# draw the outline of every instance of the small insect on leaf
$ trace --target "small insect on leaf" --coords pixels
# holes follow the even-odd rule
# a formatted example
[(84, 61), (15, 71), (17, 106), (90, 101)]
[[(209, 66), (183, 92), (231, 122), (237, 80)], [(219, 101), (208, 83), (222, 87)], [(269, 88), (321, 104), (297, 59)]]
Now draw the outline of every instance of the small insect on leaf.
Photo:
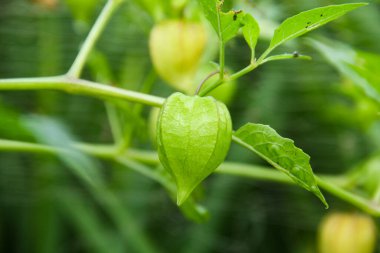
[(237, 10), (239, 11), (234, 11), (233, 20), (236, 21), (237, 19), (238, 14), (243, 12), (241, 11), (243, 10)]

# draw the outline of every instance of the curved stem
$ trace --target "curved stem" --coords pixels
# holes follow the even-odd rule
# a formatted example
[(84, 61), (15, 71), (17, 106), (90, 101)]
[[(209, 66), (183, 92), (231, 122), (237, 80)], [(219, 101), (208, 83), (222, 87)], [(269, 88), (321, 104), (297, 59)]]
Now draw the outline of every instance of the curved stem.
[(199, 92), (200, 97), (201, 96), (205, 96), (206, 95), (213, 90), (224, 83), (225, 82), (227, 82), (235, 80), (248, 73), (252, 71), (260, 65), (255, 61), (253, 62), (243, 69), (237, 72), (226, 78), (225, 76), (223, 79), (221, 79), (217, 80), (214, 84), (210, 85), (204, 89)]
[(380, 216), (380, 205), (376, 203), (366, 199), (358, 195), (345, 190), (336, 185), (329, 182), (321, 177), (316, 177), (317, 182), (320, 187), (335, 196), (346, 201), (347, 202), (372, 215), (376, 216)]
[(137, 92), (101, 84), (95, 82), (63, 76), (57, 76), (55, 77), (25, 78), (5, 79), (0, 79), (0, 90), (58, 90), (68, 92), (68, 93), (79, 94), (101, 98), (110, 98), (128, 100), (128, 101), (141, 103), (152, 106), (161, 107), (164, 102), (164, 98), (154, 96)]
[(203, 89), (199, 92), (199, 96), (204, 96), (206, 95), (213, 90), (223, 83), (224, 82), (220, 79), (219, 78), (216, 82), (211, 85), (210, 85)]
[(75, 78), (79, 77), (81, 73), (88, 56), (99, 38), (105, 27), (112, 15), (117, 6), (123, 1), (120, 0), (108, 0), (102, 11), (99, 16), (83, 44), (69, 71), (68, 71), (67, 75)]
[(266, 57), (267, 56), (270, 54), (273, 49), (269, 48), (265, 50), (262, 54), (257, 61), (259, 65), (260, 64), (264, 61), (264, 60)]
[[(249, 65), (237, 72), (233, 74), (226, 79), (225, 80), (224, 75), (223, 73), (223, 78), (221, 78), (213, 84), (201, 91), (199, 93), (200, 97), (205, 95), (223, 83), (226, 82), (235, 80), (247, 74), (255, 69), (259, 66), (266, 63), (271, 61), (288, 59), (292, 58), (296, 58), (308, 60), (312, 59), (308, 56), (302, 56), (294, 57), (294, 54), (289, 54), (272, 56), (267, 58), (264, 58), (271, 52), (267, 50), (261, 56), (257, 61), (253, 58), (253, 59)], [(224, 53), (224, 48), (223, 51)]]
[(202, 88), (203, 86), (207, 81), (209, 79), (220, 72), (218, 69), (217, 71), (215, 71), (211, 73), (205, 78), (203, 80), (198, 86), (196, 91), (195, 94), (195, 95), (199, 95), (198, 94)]

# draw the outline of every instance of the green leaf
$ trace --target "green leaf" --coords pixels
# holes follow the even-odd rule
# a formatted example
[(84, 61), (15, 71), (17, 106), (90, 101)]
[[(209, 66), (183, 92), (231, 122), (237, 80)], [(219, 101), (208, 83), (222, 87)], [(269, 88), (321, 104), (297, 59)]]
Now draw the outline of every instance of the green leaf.
[(281, 44), (294, 38), (298, 37), (323, 25), (342, 16), (348, 12), (362, 6), (367, 5), (366, 3), (355, 3), (351, 4), (334, 5), (313, 9), (308, 11), (302, 12), (294, 16), (287, 19), (275, 30), (274, 35), (269, 46), (268, 51), (271, 51), (275, 48)]
[(3, 103), (1, 99), (0, 102), (0, 130), (1, 136), (2, 138), (13, 139), (18, 139), (27, 140), (32, 139), (32, 134), (24, 127), (20, 121), (20, 115), (15, 111), (11, 108), (7, 107), (5, 103)]
[(103, 220), (95, 208), (90, 198), (79, 191), (71, 190), (64, 188), (59, 188), (59, 192), (55, 192), (56, 196), (60, 196), (56, 200), (58, 203), (58, 207), (63, 214), (68, 223), (76, 229), (83, 239), (85, 245), (91, 249), (91, 252), (98, 253), (108, 253), (111, 246), (113, 252), (125, 252), (126, 249), (121, 240), (116, 239), (117, 237), (116, 233), (109, 228)]
[(57, 155), (69, 169), (83, 182), (87, 189), (98, 203), (102, 206), (118, 229), (119, 235), (131, 246), (131, 250), (138, 252), (148, 252), (152, 253), (156, 252), (154, 247), (145, 237), (136, 221), (134, 220), (122, 201), (119, 197), (107, 188), (107, 184), (101, 172), (100, 163), (95, 159), (73, 148), (73, 144), (75, 140), (69, 130), (60, 122), (53, 119), (41, 116), (28, 116), (23, 119), (24, 123), (36, 137), (40, 142), (64, 150)]
[(219, 39), (225, 43), (237, 35), (238, 32), (241, 27), (244, 26), (244, 17), (247, 15), (242, 12), (232, 11), (227, 12), (223, 12), (220, 10), (223, 1), (213, 0), (199, 0), (200, 5), (201, 5), (204, 12), (205, 16), (209, 21), (218, 35)]
[(261, 157), (274, 167), (287, 175), (299, 185), (309, 191), (313, 193), (328, 207), (328, 205), (319, 189), (311, 167), (309, 162), (311, 157), (295, 146), (293, 141), (289, 139), (281, 137), (274, 129), (266, 125), (248, 123), (239, 129), (234, 135), (233, 140), (244, 147), (252, 151)]
[(230, 40), (236, 36), (240, 28), (244, 26), (244, 21), (245, 13), (241, 12), (230, 11), (226, 13), (222, 12), (220, 14), (220, 30), (218, 34), (220, 39), (225, 43)]
[(243, 35), (252, 52), (252, 57), (250, 58), (254, 59), (255, 51), (255, 49), (257, 42), (259, 36), (260, 30), (259, 26), (256, 20), (248, 13), (246, 13), (243, 18), (243, 23), (244, 25), (242, 29)]
[(312, 45), (318, 49), (323, 55), (339, 72), (352, 81), (365, 92), (366, 95), (371, 98), (380, 103), (380, 79), (379, 75), (380, 71), (380, 55), (361, 51), (357, 51), (344, 44), (335, 41), (327, 40), (322, 41), (310, 40)]
[(64, 150), (65, 151), (58, 154), (62, 160), (72, 171), (76, 175), (82, 180), (93, 187), (102, 187), (105, 183), (99, 170), (97, 161), (73, 148), (74, 138), (66, 127), (59, 121), (46, 117), (34, 115), (30, 115), (22, 119), (23, 124), (28, 128), (41, 143)]
[[(175, 181), (171, 174), (160, 165), (155, 169), (150, 168), (145, 165), (129, 159), (125, 157), (119, 157), (116, 161), (122, 165), (127, 167), (157, 182), (163, 186), (167, 191), (172, 200), (176, 202), (177, 189)], [(198, 223), (201, 223), (207, 221), (209, 217), (209, 214), (206, 208), (201, 205), (191, 196), (184, 204), (179, 207), (181, 211), (188, 219)]]
[(218, 10), (217, 10), (219, 2), (218, 0), (199, 0), (199, 4), (200, 4), (203, 10), (205, 16), (209, 21), (215, 30), (216, 31), (218, 32)]

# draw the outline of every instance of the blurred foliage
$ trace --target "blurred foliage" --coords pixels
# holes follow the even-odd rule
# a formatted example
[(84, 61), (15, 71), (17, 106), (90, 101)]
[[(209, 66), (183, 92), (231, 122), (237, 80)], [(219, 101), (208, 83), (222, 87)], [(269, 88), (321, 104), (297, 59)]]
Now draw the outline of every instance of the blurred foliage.
[[(204, 185), (203, 203), (209, 209), (210, 219), (204, 224), (195, 224), (185, 219), (159, 184), (121, 165), (88, 157), (78, 152), (59, 157), (33, 154), (21, 154), (0, 152), (0, 252), (180, 252), (189, 253), (234, 252), (297, 253), (314, 252), (317, 225), (326, 212), (317, 200), (298, 188), (219, 175), (212, 176)], [(308, 40), (302, 38), (277, 49), (276, 52), (299, 52), (313, 57), (313, 61), (304, 62), (294, 61), (269, 63), (239, 80), (230, 107), (235, 129), (248, 121), (269, 124), (282, 135), (294, 139), (297, 145), (310, 155), (313, 168), (316, 173), (338, 174), (374, 160), (380, 148), (379, 103), (368, 97), (351, 77), (332, 64)], [(64, 73), (73, 61), (80, 45), (105, 1), (53, 1), (1, 0), (0, 8), (0, 78), (55, 75)], [(112, 135), (107, 116), (107, 109), (99, 100), (49, 91), (19, 91), (0, 93), (0, 138), (40, 142), (55, 146), (73, 139), (90, 142), (112, 143)], [(152, 90), (153, 94), (166, 96), (173, 92), (162, 80), (151, 76), (152, 69), (147, 46), (150, 28), (167, 12), (153, 14), (145, 5), (155, 1), (125, 1), (112, 19), (91, 56), (84, 74), (86, 78), (134, 90)], [(369, 66), (361, 65), (367, 71), (371, 67), (380, 66), (380, 8), (379, 1), (370, 1), (370, 5), (354, 12), (309, 35), (316, 39), (329, 39), (350, 46), (352, 50), (376, 56)], [(269, 42), (268, 35), (282, 20), (301, 11), (320, 6), (347, 2), (342, 0), (331, 1), (271, 0), (226, 0), (226, 4), (247, 10), (257, 16), (263, 32), (258, 45), (261, 53)], [(152, 150), (146, 122), (150, 108), (123, 103), (123, 111), (117, 110), (132, 135), (131, 145)], [(249, 50), (242, 37), (227, 43), (227, 64), (229, 69), (238, 70), (249, 62)], [(259, 162), (249, 152), (233, 145), (229, 157), (231, 161)], [(348, 205), (328, 196), (331, 209), (352, 209)], [(193, 11), (184, 15), (199, 18), (199, 13)], [(148, 76), (152, 77), (150, 87), (146, 86)], [(190, 4), (196, 8), (193, 0)]]

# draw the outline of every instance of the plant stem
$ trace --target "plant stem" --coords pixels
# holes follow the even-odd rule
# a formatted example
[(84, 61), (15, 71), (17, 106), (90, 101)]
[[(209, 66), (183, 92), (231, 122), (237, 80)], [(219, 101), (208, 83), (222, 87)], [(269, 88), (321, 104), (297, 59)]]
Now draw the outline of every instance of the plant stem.
[(215, 71), (211, 73), (205, 78), (203, 80), (198, 86), (196, 90), (195, 95), (198, 95), (203, 86), (207, 81), (209, 79), (220, 72), (219, 71), (218, 69), (217, 71)]
[[(221, 75), (218, 81), (204, 89), (199, 92), (200, 97), (201, 96), (205, 96), (206, 95), (214, 89), (225, 82), (232, 81), (237, 79), (247, 74), (255, 69), (259, 66), (263, 64), (271, 61), (289, 59), (293, 58), (297, 58), (306, 60), (310, 60), (312, 58), (308, 56), (299, 55), (301, 56), (294, 57), (294, 54), (289, 54), (270, 56), (272, 57), (264, 58), (272, 51), (270, 50), (266, 50), (261, 56), (258, 60), (252, 59), (250, 64), (244, 68), (228, 77), (228, 78), (224, 77), (224, 73), (221, 72)], [(222, 51), (221, 49), (221, 56), (222, 56), (220, 61), (222, 64), (222, 60), (223, 58), (223, 63), (224, 65), (224, 45), (225, 44), (219, 46), (223, 49)]]
[[(123, 129), (122, 135), (119, 142), (118, 149), (121, 152), (125, 151), (128, 147), (129, 146), (131, 141), (132, 141), (133, 134), (135, 130), (135, 126), (129, 125), (127, 126), (129, 127)], [(149, 94), (157, 78), (157, 76), (156, 72), (152, 69), (147, 76), (143, 82), (139, 91), (143, 93), (144, 94)], [(144, 108), (143, 104), (135, 104), (133, 107), (133, 113), (136, 117), (140, 117), (143, 109)]]
[(23, 152), (38, 153), (55, 154), (59, 151), (56, 149), (45, 145), (29, 143), (19, 141), (5, 140), (0, 140), (0, 151), (4, 152)]
[[(157, 74), (154, 69), (151, 69), (144, 80), (139, 91), (140, 92), (144, 94), (149, 94), (151, 91), (157, 79)], [(135, 104), (133, 110), (134, 112), (139, 115), (142, 112), (143, 108), (144, 108), (142, 104)]]
[(380, 184), (379, 184), (373, 196), (373, 200), (374, 202), (379, 204), (380, 206)]
[(122, 1), (118, 0), (108, 0), (88, 35), (67, 74), (69, 77), (79, 78), (85, 63), (90, 53), (100, 36), (113, 13), (116, 8)]
[[(256, 180), (261, 180), (287, 184), (294, 184), (296, 183), (284, 174), (276, 170), (267, 167), (233, 162), (223, 162), (215, 172), (221, 174), (225, 174), (238, 176), (252, 178)], [(364, 211), (376, 216), (380, 216), (380, 205), (372, 202), (356, 194), (350, 192), (342, 188), (340, 185), (346, 185), (342, 177), (343, 176), (328, 176), (327, 175), (316, 177), (318, 186), (335, 196), (355, 206)], [(136, 150), (129, 154), (131, 159), (135, 159), (141, 162), (155, 165), (159, 163), (157, 153), (144, 151), (144, 154)]]
[[(0, 152), (24, 152), (31, 153), (52, 154), (56, 154), (64, 152), (68, 152), (68, 150), (61, 148), (54, 147), (40, 144), (24, 142), (20, 141), (8, 140), (0, 140)], [(101, 158), (108, 158), (108, 159), (113, 157), (115, 152), (115, 147), (111, 145), (88, 144), (78, 143), (74, 143), (72, 147), (79, 150), (82, 152)]]
[(293, 184), (292, 180), (284, 174), (280, 173), (277, 171), (264, 166), (250, 165), (241, 163), (231, 162), (225, 162), (221, 164), (215, 172), (221, 174), (225, 174), (245, 177), (254, 178), (259, 180), (270, 181), (279, 182), (277, 183)]
[(120, 157), (115, 158), (115, 161), (125, 166), (126, 167), (128, 167), (141, 174), (159, 183), (165, 187), (169, 187), (168, 181), (154, 170), (149, 167), (146, 166), (128, 158), (119, 156)]
[[(260, 180), (295, 185), (295, 182), (284, 174), (274, 169), (263, 166), (232, 162), (225, 162), (214, 172), (221, 174), (234, 175), (236, 176), (252, 178), (256, 180)], [(364, 211), (376, 216), (380, 216), (380, 206), (360, 196), (346, 190), (339, 186), (342, 182), (342, 176), (324, 176), (315, 177), (319, 187), (320, 187), (331, 194), (351, 204)], [(151, 165), (158, 165), (159, 163), (158, 157), (156, 152), (135, 150), (129, 150), (125, 155), (131, 159)]]
[(347, 202), (372, 215), (376, 216), (380, 216), (380, 205), (353, 193), (347, 191), (325, 180), (321, 177), (316, 177), (317, 182), (320, 187), (335, 196)]
[(269, 48), (268, 49), (264, 51), (257, 61), (258, 65), (259, 65), (263, 62), (267, 55), (271, 54), (269, 53), (274, 49)]
[(219, 62), (220, 68), (219, 75), (219, 79), (222, 80), (224, 79), (224, 75), (225, 61), (225, 45), (223, 41), (221, 40), (219, 44), (220, 50)]
[[(219, 173), (240, 176), (252, 178), (262, 180), (288, 184), (295, 184), (295, 182), (285, 175), (275, 170), (269, 168), (263, 167), (244, 164), (225, 162), (215, 171)], [(318, 186), (335, 196), (349, 203), (366, 212), (375, 216), (380, 216), (380, 205), (372, 202), (358, 195), (345, 190), (329, 181), (334, 179), (330, 176), (321, 176), (316, 178)]]
[(235, 80), (239, 78), (244, 75), (245, 75), (253, 70), (257, 67), (259, 66), (254, 62), (252, 62), (252, 63), (248, 65), (248, 66), (232, 75), (228, 78), (231, 80)]
[(216, 82), (211, 85), (210, 85), (203, 89), (199, 92), (199, 96), (204, 96), (206, 95), (213, 90), (223, 83), (224, 82), (220, 79), (219, 78)]
[(217, 20), (218, 26), (219, 44), (219, 63), (220, 67), (219, 78), (221, 81), (224, 79), (224, 75), (225, 57), (225, 45), (221, 28), (221, 19), (220, 17), (221, 7), (223, 3), (217, 3)]
[(292, 59), (310, 60), (313, 59), (309, 56), (304, 55), (286, 54), (281, 54), (283, 55), (278, 55), (270, 56), (261, 61), (261, 65), (271, 61), (283, 60)]
[(213, 90), (224, 83), (225, 82), (233, 81), (250, 72), (259, 66), (256, 62), (252, 62), (252, 63), (248, 65), (248, 66), (241, 70), (228, 77), (225, 77), (222, 79), (219, 78), (214, 84), (208, 86), (204, 89), (199, 92), (199, 96), (204, 96), (206, 95)]
[[(156, 152), (150, 151), (143, 151), (134, 149), (130, 149), (118, 156), (118, 151), (116, 147), (112, 145), (103, 145), (83, 144), (77, 143), (72, 146), (82, 152), (101, 158), (115, 161), (128, 167), (133, 167), (134, 170), (164, 185), (167, 184), (166, 179), (161, 177), (153, 170), (152, 170), (138, 163), (146, 164), (152, 166), (156, 166), (160, 163)], [(257, 180), (261, 180), (287, 184), (296, 184), (291, 179), (284, 174), (271, 168), (263, 166), (232, 162), (224, 162), (215, 172), (220, 174), (224, 174), (250, 178)], [(316, 176), (318, 186), (333, 195), (374, 216), (380, 217), (380, 205), (373, 201), (364, 198), (354, 193), (349, 192), (341, 187), (342, 183), (342, 176)], [(39, 144), (35, 144), (16, 141), (4, 140), (0, 140), (0, 151), (54, 154), (67, 151), (66, 150)]]
[(116, 106), (110, 103), (106, 102), (105, 105), (108, 118), (108, 120), (113, 139), (116, 142), (114, 143), (118, 143), (122, 140), (123, 136), (122, 124), (120, 121), (120, 120)]
[(68, 92), (68, 93), (79, 94), (101, 98), (110, 98), (128, 100), (128, 101), (141, 103), (152, 106), (161, 107), (164, 102), (164, 98), (154, 96), (137, 92), (101, 84), (95, 82), (63, 76), (57, 76), (55, 77), (25, 78), (5, 79), (0, 79), (0, 90), (58, 90)]
[(154, 166), (158, 166), (160, 163), (157, 152), (152, 151), (140, 150), (133, 149), (129, 149), (125, 152), (125, 156), (129, 157), (129, 158), (140, 162), (149, 165)]

